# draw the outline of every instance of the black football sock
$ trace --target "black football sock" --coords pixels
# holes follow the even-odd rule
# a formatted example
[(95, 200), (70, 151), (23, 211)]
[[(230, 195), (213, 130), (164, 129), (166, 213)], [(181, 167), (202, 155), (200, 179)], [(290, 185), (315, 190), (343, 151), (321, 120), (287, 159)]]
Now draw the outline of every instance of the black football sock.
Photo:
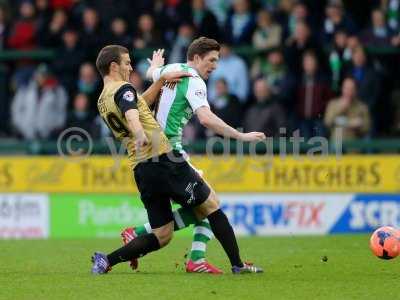
[(154, 233), (149, 233), (151, 234), (146, 234), (138, 237), (122, 247), (107, 255), (107, 258), (111, 266), (115, 265), (121, 262), (129, 261), (134, 258), (142, 257), (148, 253), (160, 249), (160, 245), (158, 240)]
[(243, 264), (240, 258), (239, 250), (235, 235), (233, 230), (226, 216), (222, 210), (218, 208), (218, 210), (214, 212), (207, 217), (209, 221), (212, 231), (224, 249), (229, 258), (230, 262), (232, 266), (238, 266), (242, 268)]

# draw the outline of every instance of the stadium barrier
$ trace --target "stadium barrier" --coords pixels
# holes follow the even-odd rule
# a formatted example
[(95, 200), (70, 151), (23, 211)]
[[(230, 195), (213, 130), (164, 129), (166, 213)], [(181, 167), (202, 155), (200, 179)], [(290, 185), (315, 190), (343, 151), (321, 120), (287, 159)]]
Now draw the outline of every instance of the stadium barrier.
[(370, 232), (382, 225), (391, 225), (399, 228), (400, 222), (400, 195), (392, 194), (259, 194), (231, 195), (223, 194), (221, 198), (222, 206), (237, 234), (242, 235), (291, 235), (345, 233), (355, 233)]
[[(337, 233), (360, 233), (371, 232), (376, 228), (383, 225), (391, 225), (400, 228), (400, 195), (396, 194), (303, 194), (267, 194), (263, 193), (243, 194), (230, 194), (222, 193), (220, 197), (222, 208), (226, 213), (237, 235), (317, 235)], [(128, 226), (144, 224), (147, 220), (146, 212), (141, 203), (138, 195), (117, 194), (113, 195), (95, 194), (42, 194), (14, 193), (10, 194), (0, 194), (0, 238), (73, 238), (118, 237), (121, 229)], [(186, 229), (178, 233), (182, 235), (192, 235), (191, 230)]]
[[(400, 193), (400, 157), (395, 155), (360, 155), (330, 156), (238, 156), (234, 155), (206, 156), (194, 156), (190, 159), (196, 167), (204, 171), (205, 177), (218, 192), (241, 193), (249, 193), (258, 192), (271, 193), (395, 193)], [(87, 158), (71, 158), (56, 156), (37, 157), (15, 156), (15, 157), (0, 157), (0, 191), (5, 193), (16, 192), (81, 193), (137, 193), (137, 189), (133, 181), (132, 173), (129, 168), (127, 159), (123, 156), (91, 156)]]
[[(206, 178), (220, 195), (221, 203), (236, 232), (241, 235), (326, 234), (330, 233), (369, 232), (381, 225), (400, 226), (400, 156), (360, 155), (349, 155), (341, 157), (279, 157), (193, 156), (192, 161), (195, 166), (203, 170)], [(105, 237), (117, 237), (121, 227), (146, 223), (146, 214), (140, 200), (125, 158), (115, 159), (108, 157), (95, 156), (80, 160), (57, 157), (25, 157), (0, 157), (0, 238), (50, 238)], [(189, 229), (184, 235), (192, 234)]]

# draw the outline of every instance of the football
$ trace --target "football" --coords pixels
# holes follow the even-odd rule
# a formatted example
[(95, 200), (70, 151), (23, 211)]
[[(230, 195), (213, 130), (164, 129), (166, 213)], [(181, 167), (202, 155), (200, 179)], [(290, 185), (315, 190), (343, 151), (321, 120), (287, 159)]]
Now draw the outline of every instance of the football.
[(399, 239), (400, 235), (400, 231), (390, 226), (385, 226), (379, 228), (375, 230), (370, 239), (370, 247), (374, 255), (382, 259), (393, 259), (399, 255), (400, 248)]

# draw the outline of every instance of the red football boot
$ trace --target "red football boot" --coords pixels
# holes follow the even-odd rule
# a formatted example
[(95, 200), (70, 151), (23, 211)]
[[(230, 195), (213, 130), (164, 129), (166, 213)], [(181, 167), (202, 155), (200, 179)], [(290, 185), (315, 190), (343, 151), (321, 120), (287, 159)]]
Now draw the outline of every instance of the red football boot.
[[(123, 239), (123, 244), (125, 245), (137, 237), (137, 235), (135, 232), (134, 227), (130, 227), (125, 229), (121, 232), (122, 241)], [(137, 258), (130, 260), (130, 267), (133, 269), (131, 270), (136, 270), (138, 267), (138, 260)]]
[(202, 273), (219, 274), (223, 274), (223, 272), (219, 269), (206, 261), (199, 263), (195, 263), (191, 260), (189, 260), (186, 265), (186, 272), (191, 273)]

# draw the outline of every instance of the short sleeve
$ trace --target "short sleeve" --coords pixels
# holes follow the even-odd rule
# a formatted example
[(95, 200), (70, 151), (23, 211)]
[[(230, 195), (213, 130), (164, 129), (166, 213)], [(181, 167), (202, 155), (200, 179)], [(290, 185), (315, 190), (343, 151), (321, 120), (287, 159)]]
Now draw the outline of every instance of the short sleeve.
[(190, 104), (190, 105), (194, 112), (199, 108), (203, 106), (210, 107), (207, 98), (207, 88), (205, 83), (201, 78), (197, 77), (193, 77), (189, 78), (189, 84), (187, 94), (187, 98)]
[(116, 104), (119, 108), (123, 115), (127, 111), (131, 109), (137, 109), (137, 95), (136, 91), (131, 84), (126, 84), (122, 86), (121, 86), (117, 92), (115, 93), (114, 100)]
[(157, 81), (161, 76), (161, 73), (163, 69), (162, 67), (158, 67), (160, 68), (155, 68), (157, 69), (153, 70), (152, 77), (153, 82)]

